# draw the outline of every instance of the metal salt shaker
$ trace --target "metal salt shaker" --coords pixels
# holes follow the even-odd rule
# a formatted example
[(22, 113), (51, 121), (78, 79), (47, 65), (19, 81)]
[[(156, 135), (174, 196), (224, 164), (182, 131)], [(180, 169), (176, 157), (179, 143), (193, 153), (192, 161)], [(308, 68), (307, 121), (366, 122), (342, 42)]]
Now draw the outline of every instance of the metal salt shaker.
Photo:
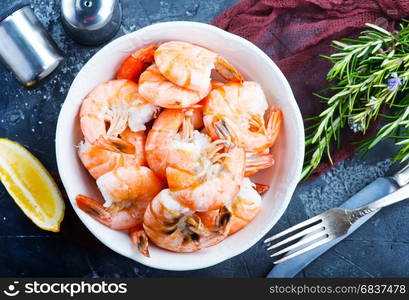
[(29, 5), (29, 1), (20, 1), (2, 11), (0, 15), (0, 58), (24, 85), (28, 86), (32, 86), (55, 70), (63, 58), (62, 54), (52, 39), (37, 18)]
[(118, 0), (61, 0), (61, 14), (62, 22), (67, 33), (73, 40), (81, 44), (88, 45), (99, 45), (111, 39), (116, 33), (121, 25), (122, 15), (121, 5)]

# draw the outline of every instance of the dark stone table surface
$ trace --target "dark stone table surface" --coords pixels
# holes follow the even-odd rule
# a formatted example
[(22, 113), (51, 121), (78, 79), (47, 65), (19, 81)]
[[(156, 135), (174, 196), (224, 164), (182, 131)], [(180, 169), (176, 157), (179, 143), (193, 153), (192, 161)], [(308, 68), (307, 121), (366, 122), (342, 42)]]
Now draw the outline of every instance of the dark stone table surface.
[[(170, 272), (149, 268), (117, 254), (98, 242), (79, 220), (68, 202), (65, 216), (60, 233), (52, 233), (40, 230), (24, 215), (9, 196), (0, 184), (0, 276), (14, 277), (45, 276), (108, 277), (264, 277), (273, 265), (261, 241), (243, 254), (210, 268), (186, 272)], [(34, 89), (27, 89), (21, 86), (4, 66), (0, 64), (0, 136), (20, 142), (36, 155), (58, 179), (54, 145), (56, 122), (62, 103), (73, 79), (82, 66), (99, 48), (79, 46), (66, 36), (59, 19), (59, 1), (32, 0), (31, 4), (40, 19), (64, 53), (65, 59), (61, 67), (38, 87)], [(347, 239), (323, 255), (297, 276), (305, 277), (409, 277), (409, 204), (404, 202), (383, 210)], [(286, 212), (270, 233), (274, 233), (328, 208), (338, 205), (376, 178), (392, 172), (396, 168), (388, 159), (395, 150), (392, 143), (384, 143), (362, 160), (356, 157), (343, 162), (319, 178), (299, 185)], [(209, 22), (225, 9), (236, 2), (235, 0), (122, 0), (124, 16), (123, 24), (117, 36), (127, 33), (156, 22), (172, 20), (188, 20)], [(2, 0), (0, 7), (14, 1)]]

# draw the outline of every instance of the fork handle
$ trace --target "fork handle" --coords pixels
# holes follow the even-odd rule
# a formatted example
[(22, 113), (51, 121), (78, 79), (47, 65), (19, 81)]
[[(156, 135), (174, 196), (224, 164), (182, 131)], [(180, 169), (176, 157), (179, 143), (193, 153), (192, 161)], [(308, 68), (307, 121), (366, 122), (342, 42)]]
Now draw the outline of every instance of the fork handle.
[(357, 208), (356, 210), (366, 214), (365, 212), (369, 213), (380, 209), (381, 208), (385, 207), (404, 200), (408, 198), (409, 198), (409, 183), (401, 188), (390, 194), (380, 199), (370, 203), (370, 204)]

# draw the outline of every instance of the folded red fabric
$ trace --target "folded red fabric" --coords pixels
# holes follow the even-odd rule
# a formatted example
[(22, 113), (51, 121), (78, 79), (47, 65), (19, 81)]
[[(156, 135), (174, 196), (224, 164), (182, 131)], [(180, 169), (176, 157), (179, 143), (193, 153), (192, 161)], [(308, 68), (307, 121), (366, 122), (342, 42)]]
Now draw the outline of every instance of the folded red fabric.
[[(212, 23), (220, 28), (248, 39), (266, 52), (279, 67), (288, 79), (304, 118), (317, 114), (323, 110), (323, 105), (311, 94), (327, 87), (326, 75), (332, 64), (318, 55), (322, 54), (330, 54), (334, 50), (329, 46), (333, 40), (338, 40), (344, 37), (356, 37), (361, 30), (365, 28), (365, 23), (373, 23), (392, 30), (400, 18), (409, 16), (409, 0), (243, 0), (231, 7), (216, 18)], [(333, 158), (335, 163), (348, 157), (353, 153), (354, 147), (351, 143), (364, 137), (354, 134), (349, 130), (344, 130), (342, 138), (343, 142), (341, 148), (334, 151)], [(332, 166), (327, 162), (322, 162), (314, 174), (316, 175)]]

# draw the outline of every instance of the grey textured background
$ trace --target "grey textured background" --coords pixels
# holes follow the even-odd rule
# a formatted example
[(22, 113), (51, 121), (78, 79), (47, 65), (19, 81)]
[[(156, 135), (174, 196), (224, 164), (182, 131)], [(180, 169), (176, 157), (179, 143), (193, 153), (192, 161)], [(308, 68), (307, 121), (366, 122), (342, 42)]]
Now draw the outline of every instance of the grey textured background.
[[(187, 272), (170, 272), (151, 269), (114, 253), (96, 240), (79, 221), (68, 203), (61, 233), (51, 233), (40, 230), (27, 219), (0, 185), (0, 276), (73, 276), (98, 277), (264, 277), (273, 265), (261, 241), (243, 254), (210, 268)], [(83, 65), (99, 48), (82, 47), (76, 44), (65, 35), (59, 19), (59, 1), (49, 1), (31, 0), (32, 6), (39, 18), (65, 54), (65, 59), (60, 69), (35, 89), (24, 89), (4, 66), (0, 64), (0, 74), (2, 81), (0, 88), (0, 135), (20, 142), (36, 155), (54, 175), (58, 178), (54, 146), (55, 130), (58, 114), (72, 80)], [(409, 277), (409, 223), (409, 203), (400, 203), (379, 213), (350, 237), (322, 256), (297, 276), (304, 277)], [(299, 185), (287, 211), (270, 233), (278, 232), (317, 213), (341, 203), (374, 179), (396, 169), (388, 159), (395, 150), (391, 143), (384, 143), (362, 161), (355, 157), (340, 164), (319, 178)], [(123, 24), (117, 36), (127, 33), (156, 22), (172, 20), (188, 20), (209, 22), (225, 9), (237, 1), (231, 0), (212, 0), (200, 1), (176, 0), (172, 1), (144, 0), (122, 0), (124, 15)], [(13, 0), (0, 2), (0, 7), (4, 7)]]

